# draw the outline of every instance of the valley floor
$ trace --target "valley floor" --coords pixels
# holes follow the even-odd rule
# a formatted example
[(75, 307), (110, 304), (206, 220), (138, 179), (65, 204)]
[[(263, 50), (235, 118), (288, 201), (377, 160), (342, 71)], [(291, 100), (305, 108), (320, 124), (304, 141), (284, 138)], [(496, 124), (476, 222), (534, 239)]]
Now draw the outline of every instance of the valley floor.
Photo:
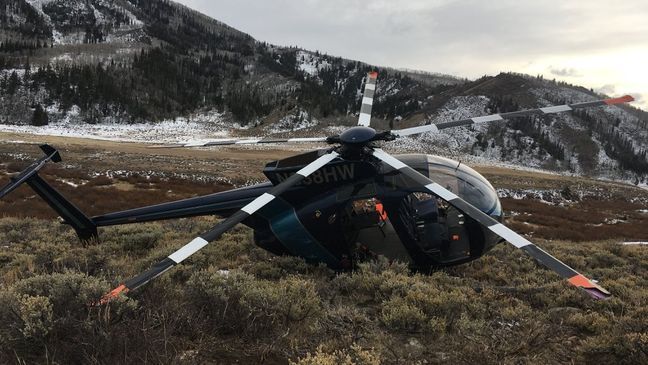
[[(252, 245), (251, 230), (241, 226), (158, 280), (105, 308), (86, 305), (121, 280), (138, 273), (217, 222), (217, 218), (199, 218), (103, 229), (100, 242), (83, 246), (68, 228), (57, 223), (49, 208), (24, 186), (0, 201), (0, 286), (0, 363), (236, 363), (300, 364), (457, 363), (607, 363), (632, 364), (648, 362), (648, 314), (644, 306), (648, 297), (648, 252), (645, 245), (621, 245), (625, 242), (645, 242), (648, 238), (648, 192), (629, 185), (488, 166), (475, 167), (497, 187), (507, 216), (507, 223), (574, 268), (600, 281), (615, 297), (603, 302), (595, 302), (505, 243), (475, 262), (429, 275), (411, 274), (402, 265), (383, 262), (364, 264), (354, 273), (337, 273), (287, 257), (276, 257)], [(156, 150), (134, 143), (0, 133), (0, 187), (8, 181), (8, 176), (40, 156), (36, 143), (47, 142), (60, 149), (64, 163), (46, 167), (42, 175), (85, 212), (95, 214), (219, 191), (264, 180), (261, 170), (268, 161), (294, 155), (294, 151), (266, 149)]]

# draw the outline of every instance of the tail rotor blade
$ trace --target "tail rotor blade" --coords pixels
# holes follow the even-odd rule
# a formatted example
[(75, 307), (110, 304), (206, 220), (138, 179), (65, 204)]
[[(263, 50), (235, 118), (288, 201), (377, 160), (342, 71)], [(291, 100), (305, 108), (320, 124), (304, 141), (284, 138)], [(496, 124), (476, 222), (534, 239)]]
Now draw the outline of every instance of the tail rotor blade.
[(272, 201), (278, 196), (339, 156), (338, 152), (332, 151), (321, 156), (284, 181), (251, 202), (228, 218), (220, 222), (209, 231), (196, 238), (143, 273), (121, 284), (116, 288), (102, 297), (97, 304), (105, 304), (121, 294), (125, 294), (142, 286), (172, 268), (200, 250), (211, 242), (217, 240), (226, 232), (241, 222)]
[(521, 117), (532, 115), (542, 115), (558, 113), (570, 111), (577, 109), (619, 104), (631, 102), (635, 100), (632, 96), (628, 95), (622, 97), (588, 102), (553, 106), (491, 115), (476, 117), (454, 121), (427, 125), (392, 131), (391, 133), (397, 136), (409, 136), (428, 132), (437, 133), (441, 130), (455, 127), (466, 126)]
[(542, 264), (565, 278), (572, 284), (584, 290), (595, 299), (605, 299), (611, 296), (609, 292), (578, 272), (554, 257), (515, 232), (451, 192), (390, 155), (379, 149), (375, 149), (372, 153), (373, 156), (414, 181), (418, 184), (475, 220), (517, 248), (522, 250)]
[(376, 83), (378, 74), (377, 72), (369, 72), (367, 76), (367, 81), (365, 85), (364, 93), (358, 122), (358, 126), (362, 126), (369, 127), (371, 120), (371, 115), (373, 103), (373, 99), (376, 87)]

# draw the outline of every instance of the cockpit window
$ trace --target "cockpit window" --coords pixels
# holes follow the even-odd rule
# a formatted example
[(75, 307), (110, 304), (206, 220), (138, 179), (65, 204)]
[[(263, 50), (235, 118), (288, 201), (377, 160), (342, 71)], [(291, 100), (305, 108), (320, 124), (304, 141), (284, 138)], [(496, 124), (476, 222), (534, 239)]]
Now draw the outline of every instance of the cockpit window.
[(436, 182), (459, 196), (482, 211), (492, 216), (500, 217), (502, 213), (501, 205), (496, 192), (492, 186), (483, 176), (473, 169), (468, 166), (456, 161), (437, 156), (428, 155), (428, 161), (429, 177)]

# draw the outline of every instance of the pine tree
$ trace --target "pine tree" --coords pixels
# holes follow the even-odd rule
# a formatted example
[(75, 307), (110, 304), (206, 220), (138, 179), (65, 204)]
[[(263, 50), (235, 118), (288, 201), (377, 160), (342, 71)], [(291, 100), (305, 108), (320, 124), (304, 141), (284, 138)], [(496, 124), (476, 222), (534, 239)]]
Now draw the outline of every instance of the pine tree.
[(16, 72), (17, 71), (13, 71), (9, 78), (9, 80), (7, 86), (7, 93), (10, 95), (14, 95), (17, 90), (20, 86), (20, 80)]
[(43, 126), (47, 125), (49, 121), (48, 116), (46, 112), (40, 104), (37, 104), (33, 114), (31, 124), (35, 126)]

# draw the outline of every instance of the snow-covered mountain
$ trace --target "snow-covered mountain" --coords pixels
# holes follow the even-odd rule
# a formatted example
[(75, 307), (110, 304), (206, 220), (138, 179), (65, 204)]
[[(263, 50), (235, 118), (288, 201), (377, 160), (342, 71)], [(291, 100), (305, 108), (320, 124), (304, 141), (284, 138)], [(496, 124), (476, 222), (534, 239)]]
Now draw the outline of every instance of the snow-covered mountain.
[[(609, 106), (604, 107), (538, 117), (476, 125), (468, 128), (456, 128), (437, 135), (428, 135), (412, 140), (408, 149), (423, 149), (455, 156), (471, 156), (475, 160), (503, 161), (527, 167), (571, 172), (573, 173), (624, 179), (643, 183), (648, 166), (646, 159), (646, 151), (648, 144), (648, 113), (630, 106)], [(445, 122), (484, 114), (596, 100), (604, 97), (586, 89), (526, 75), (504, 73), (494, 77), (487, 77), (452, 89), (436, 97), (436, 102), (424, 107), (427, 123)]]
[[(202, 137), (225, 136), (232, 127), (244, 128), (243, 134), (260, 136), (282, 133), (319, 134), (336, 131), (336, 126), (354, 124), (361, 99), (361, 86), (367, 71), (377, 69), (380, 74), (374, 107), (375, 126), (380, 128), (413, 126), (519, 109), (593, 100), (603, 97), (587, 89), (530, 76), (507, 73), (470, 81), (439, 74), (390, 69), (296, 48), (279, 47), (257, 41), (248, 35), (181, 5), (165, 0), (0, 0), (0, 123), (4, 129), (51, 133), (117, 133), (118, 125), (128, 123), (130, 131), (150, 129), (144, 123), (156, 123), (161, 128), (149, 137), (160, 140), (163, 133), (173, 133), (168, 139), (196, 133)], [(433, 152), (470, 159), (503, 161), (533, 167), (643, 181), (648, 171), (646, 157), (648, 113), (626, 106), (599, 109), (450, 130), (438, 135), (426, 135), (401, 141), (392, 148)], [(185, 122), (191, 133), (181, 132)], [(138, 133), (138, 138), (147, 138), (147, 133)]]

